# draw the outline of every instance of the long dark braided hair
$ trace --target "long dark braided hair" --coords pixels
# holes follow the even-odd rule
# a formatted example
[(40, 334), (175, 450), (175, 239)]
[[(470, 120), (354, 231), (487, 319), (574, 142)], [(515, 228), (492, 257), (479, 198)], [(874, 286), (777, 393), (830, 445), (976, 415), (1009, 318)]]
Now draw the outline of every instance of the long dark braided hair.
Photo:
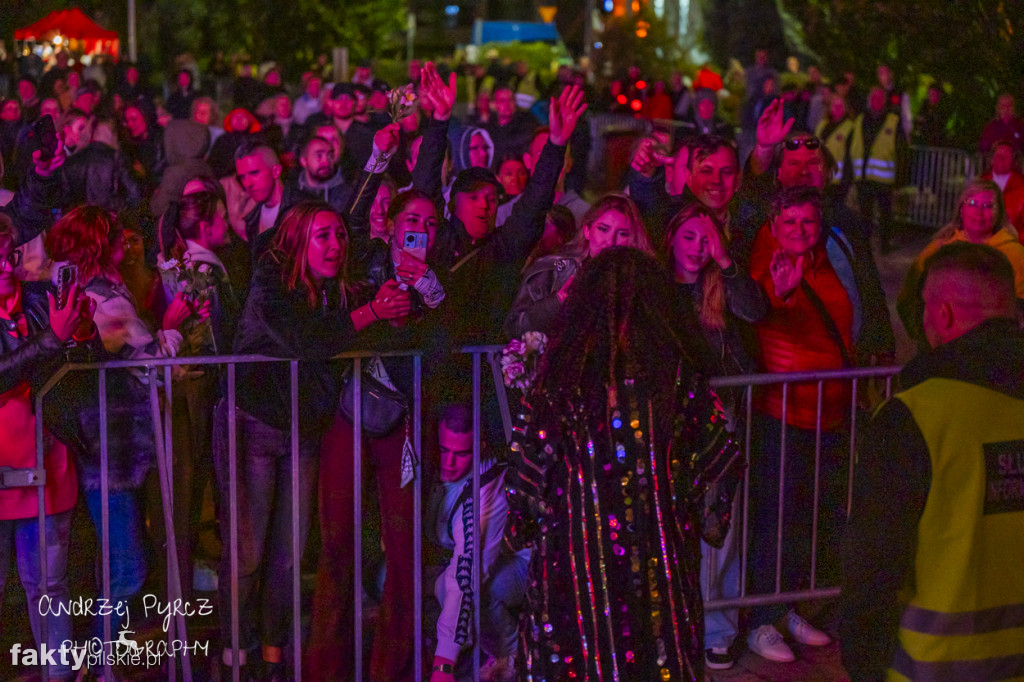
[(685, 372), (698, 371), (705, 352), (699, 331), (681, 328), (682, 320), (675, 316), (674, 293), (671, 280), (654, 258), (630, 247), (609, 248), (586, 263), (578, 275), (562, 308), (535, 382), (535, 395), (546, 395), (548, 400), (536, 401), (535, 406), (543, 414), (545, 402), (557, 411), (580, 398), (593, 408), (606, 400), (609, 407), (615, 404), (617, 389), (626, 378), (644, 383), (646, 392), (657, 402), (671, 400), (676, 374), (681, 362)]

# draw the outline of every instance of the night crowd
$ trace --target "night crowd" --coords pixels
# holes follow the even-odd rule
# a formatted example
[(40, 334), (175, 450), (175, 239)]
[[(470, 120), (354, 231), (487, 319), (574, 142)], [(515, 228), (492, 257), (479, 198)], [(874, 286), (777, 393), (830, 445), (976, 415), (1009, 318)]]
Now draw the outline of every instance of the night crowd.
[[(164, 573), (165, 514), (171, 515), (183, 599), (215, 589), (220, 632), (216, 665), (196, 674), (259, 680), (290, 680), (293, 656), (302, 656), (304, 679), (345, 680), (354, 675), (356, 590), (378, 602), (366, 672), (373, 681), (413, 679), (414, 476), (423, 461), (425, 590), (438, 599), (427, 667), (432, 682), (471, 676), (474, 601), (481, 600), (482, 680), (691, 680), (732, 666), (744, 647), (779, 664), (838, 638), (852, 680), (880, 679), (922, 652), (902, 632), (900, 591), (921, 550), (908, 540), (928, 518), (856, 501), (848, 529), (851, 412), (866, 405), (845, 380), (773, 385), (754, 391), (749, 425), (744, 389), (707, 387), (711, 377), (894, 365), (897, 341), (874, 257), (899, 245), (892, 201), (907, 172), (909, 143), (942, 144), (941, 88), (916, 116), (886, 65), (865, 91), (847, 74), (826, 85), (815, 70), (802, 87), (784, 87), (761, 50), (748, 70), (739, 128), (724, 122), (718, 110), (722, 80), (705, 68), (691, 82), (647, 83), (636, 69), (599, 94), (570, 66), (545, 85), (521, 63), (446, 73), (430, 62), (410, 64), (407, 83), (383, 84), (364, 63), (345, 81), (313, 68), (292, 88), (277, 69), (210, 75), (183, 67), (158, 96), (129, 64), (84, 67), (60, 51), (48, 67), (17, 74), (0, 111), (0, 467), (36, 467), (35, 395), (64, 362), (230, 355), (298, 358), (298, 543), (318, 559), (308, 635), (297, 649), (292, 639), (293, 380), (288, 363), (240, 362), (233, 369), (234, 414), (229, 414), (226, 365), (176, 365), (170, 387), (141, 370), (108, 370), (105, 413), (112, 600), (138, 599), (152, 572)], [(1003, 393), (1021, 396), (1019, 304), (1024, 295), (1024, 178), (1018, 168), (1024, 125), (1006, 94), (981, 138), (987, 175), (967, 181), (955, 213), (914, 262), (897, 302), (900, 321), (925, 358), (946, 343), (928, 297), (945, 272), (960, 273), (942, 299), (987, 309), (947, 369), (980, 348), (994, 348)], [(20, 484), (0, 490), (0, 594), (12, 562), (27, 594), (33, 635), (40, 641), (39, 599), (68, 600), (68, 547), (74, 510), (87, 511), (99, 539), (102, 503), (100, 414), (95, 373), (77, 373), (60, 381), (44, 402), (47, 583), (40, 585), (37, 488)], [(598, 107), (654, 120), (632, 149), (617, 192), (595, 192), (589, 119)], [(474, 518), (472, 364), (465, 345), (507, 344), (512, 427), (502, 422), (500, 397), (484, 368), (478, 517)], [(843, 613), (814, 625), (789, 603), (703, 612), (702, 600), (738, 598), (742, 576), (749, 594), (807, 590), (843, 584)], [(925, 439), (902, 444), (921, 467), (856, 483), (855, 499), (925, 499), (931, 480)], [(160, 504), (150, 382), (170, 391), (173, 509)], [(352, 362), (331, 359), (354, 350), (374, 353), (362, 361), (363, 481), (353, 472), (355, 397)], [(416, 378), (408, 350), (422, 351), (423, 452), (411, 445)], [(73, 634), (71, 616), (48, 618), (49, 643), (102, 636), (102, 622)], [(229, 514), (236, 519), (239, 647), (233, 650)], [(749, 476), (749, 557), (741, 577), (738, 483)], [(354, 496), (362, 489), (364, 557), (354, 557)], [(880, 427), (867, 434), (877, 459), (891, 446)], [(470, 580), (475, 545), (480, 554), (480, 594)], [(911, 416), (881, 411), (901, 434)], [(75, 672), (57, 664), (49, 679), (74, 679)], [(355, 560), (371, 578), (355, 585)], [(890, 541), (867, 542), (883, 526)], [(749, 426), (750, 461), (741, 455)]]

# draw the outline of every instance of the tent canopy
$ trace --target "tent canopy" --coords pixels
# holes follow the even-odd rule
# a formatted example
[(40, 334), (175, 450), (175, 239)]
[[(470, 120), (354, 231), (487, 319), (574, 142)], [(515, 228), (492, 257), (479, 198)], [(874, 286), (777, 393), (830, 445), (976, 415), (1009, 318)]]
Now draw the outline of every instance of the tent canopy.
[(68, 10), (60, 10), (52, 12), (45, 17), (27, 27), (16, 30), (14, 36), (16, 40), (51, 40), (57, 35), (73, 40), (80, 40), (89, 43), (100, 42), (118, 42), (118, 32), (102, 28), (80, 10), (75, 8)]

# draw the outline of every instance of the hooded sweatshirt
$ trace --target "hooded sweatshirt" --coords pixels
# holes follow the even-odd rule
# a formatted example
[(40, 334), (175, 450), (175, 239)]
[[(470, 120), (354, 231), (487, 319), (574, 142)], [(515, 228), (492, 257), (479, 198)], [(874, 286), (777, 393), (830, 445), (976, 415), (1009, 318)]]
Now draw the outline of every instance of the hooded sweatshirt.
[(487, 163), (487, 168), (493, 168), (495, 157), (495, 145), (489, 132), (483, 128), (473, 127), (467, 127), (458, 134), (456, 147), (455, 162), (456, 166), (452, 175), (453, 177), (463, 170), (471, 167), (469, 151), (472, 138), (475, 134), (483, 137), (489, 147)]
[(160, 185), (157, 189), (151, 202), (153, 213), (158, 216), (164, 212), (171, 201), (179, 198), (187, 182), (198, 176), (212, 177), (212, 171), (204, 159), (210, 143), (210, 133), (208, 127), (197, 122), (186, 120), (172, 120), (164, 130), (164, 148), (168, 166), (165, 171)]

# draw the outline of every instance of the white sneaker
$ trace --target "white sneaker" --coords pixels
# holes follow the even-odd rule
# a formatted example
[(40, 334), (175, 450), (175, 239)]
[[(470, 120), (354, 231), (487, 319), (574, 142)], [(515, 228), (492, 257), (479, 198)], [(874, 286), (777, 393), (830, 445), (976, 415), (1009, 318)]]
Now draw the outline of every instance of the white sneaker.
[(513, 656), (499, 658), (491, 657), (481, 666), (479, 679), (483, 682), (514, 682), (515, 676), (515, 657)]
[(787, 615), (785, 621), (787, 629), (796, 641), (802, 644), (813, 646), (825, 646), (831, 643), (831, 639), (828, 634), (813, 626), (800, 616), (794, 610), (790, 610)]
[(747, 640), (749, 649), (762, 657), (775, 662), (795, 662), (795, 655), (783, 639), (782, 635), (771, 625), (764, 625), (749, 633)]

